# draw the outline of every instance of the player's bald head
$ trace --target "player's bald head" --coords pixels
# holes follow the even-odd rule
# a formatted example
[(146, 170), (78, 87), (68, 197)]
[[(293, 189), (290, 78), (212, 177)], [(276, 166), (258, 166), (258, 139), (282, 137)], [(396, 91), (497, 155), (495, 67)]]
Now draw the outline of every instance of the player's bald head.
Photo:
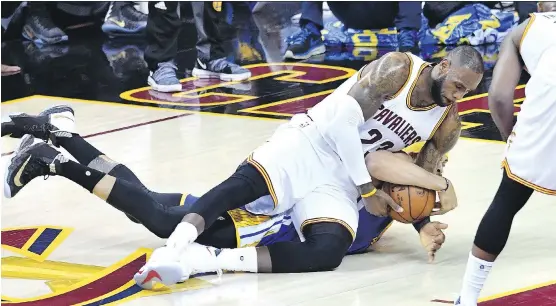
[(446, 58), (450, 62), (450, 66), (455, 68), (462, 67), (468, 68), (474, 72), (478, 74), (484, 74), (484, 64), (483, 59), (480, 53), (474, 48), (470, 46), (458, 46), (449, 53)]
[(462, 98), (468, 93), (476, 89), (482, 79), (484, 71), (484, 66), (482, 56), (475, 48), (468, 46), (459, 46), (454, 49), (441, 61), (432, 70), (431, 75), (433, 82), (431, 89), (431, 93), (435, 103), (441, 106), (445, 106), (450, 105)]
[(537, 4), (538, 8), (538, 12), (555, 12), (556, 10), (556, 1), (545, 1), (541, 2), (538, 2)]

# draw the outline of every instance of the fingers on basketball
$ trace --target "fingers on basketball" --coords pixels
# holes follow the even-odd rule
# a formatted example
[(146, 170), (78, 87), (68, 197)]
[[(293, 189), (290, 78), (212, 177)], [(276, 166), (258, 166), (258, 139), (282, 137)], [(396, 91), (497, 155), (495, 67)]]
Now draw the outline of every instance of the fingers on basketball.
[(397, 212), (394, 210), (390, 211), (390, 216), (395, 220), (402, 223), (412, 223), (431, 215), (432, 211), (435, 206), (436, 195), (435, 191), (413, 186), (389, 184), (391, 183), (385, 183), (383, 189), (397, 204), (403, 208), (403, 212)]

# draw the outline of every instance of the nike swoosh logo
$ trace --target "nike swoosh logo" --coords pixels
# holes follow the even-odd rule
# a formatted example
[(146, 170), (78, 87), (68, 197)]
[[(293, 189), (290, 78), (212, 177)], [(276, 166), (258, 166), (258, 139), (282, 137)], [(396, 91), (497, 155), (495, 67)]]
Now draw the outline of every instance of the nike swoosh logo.
[(198, 59), (197, 60), (198, 62), (201, 67), (201, 68), (206, 69), (207, 69), (207, 66)]
[(27, 159), (19, 169), (14, 178), (14, 183), (17, 187), (21, 187), (25, 184), (21, 183), (21, 175), (22, 175), (25, 168), (31, 157), (30, 155)]
[(143, 285), (148, 282), (155, 278), (158, 278), (159, 281), (161, 281), (161, 277), (160, 276), (155, 270), (152, 270), (148, 272), (147, 276), (141, 284), (142, 285)]
[(123, 28), (124, 26), (125, 28), (125, 21), (120, 21), (116, 19), (112, 18), (109, 19), (109, 20), (114, 23)]

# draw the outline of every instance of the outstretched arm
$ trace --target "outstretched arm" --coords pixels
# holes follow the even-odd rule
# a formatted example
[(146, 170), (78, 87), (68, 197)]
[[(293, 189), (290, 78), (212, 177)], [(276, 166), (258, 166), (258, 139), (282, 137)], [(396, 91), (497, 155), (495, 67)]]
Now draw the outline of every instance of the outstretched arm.
[(395, 184), (415, 186), (432, 190), (438, 191), (446, 189), (446, 180), (442, 177), (428, 171), (414, 164), (410, 156), (404, 153), (394, 153), (386, 151), (376, 151), (367, 155), (366, 159), (367, 167), (372, 176), (378, 180)]
[(489, 89), (488, 101), (490, 110), (494, 121), (500, 132), (503, 140), (507, 140), (513, 128), (514, 122), (514, 106), (513, 101), (515, 88), (518, 84), (523, 67), (519, 53), (519, 45), (529, 19), (513, 30), (504, 40), (501, 46), (498, 61), (494, 69), (493, 74), (492, 82)]

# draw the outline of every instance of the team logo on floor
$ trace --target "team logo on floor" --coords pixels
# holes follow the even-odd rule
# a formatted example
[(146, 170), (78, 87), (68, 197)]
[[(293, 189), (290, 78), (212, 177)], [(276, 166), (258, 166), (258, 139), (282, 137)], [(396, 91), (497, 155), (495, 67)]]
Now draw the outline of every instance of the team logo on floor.
[[(145, 87), (125, 92), (120, 95), (123, 99), (138, 104), (163, 106), (188, 110), (270, 118), (277, 119), (286, 119), (297, 113), (304, 112), (321, 101), (346, 79), (357, 73), (354, 69), (328, 65), (301, 63), (264, 63), (243, 66), (251, 70), (252, 76), (248, 82), (226, 82), (215, 79), (198, 79), (194, 77), (182, 79), (182, 91), (177, 93), (160, 93)], [(489, 111), (487, 94), (481, 94), (462, 99), (457, 105), (462, 119), (463, 126), (462, 137), (497, 141), (501, 140), (499, 133), (492, 119)], [(515, 113), (519, 112), (520, 104), (524, 99), (524, 86), (519, 86), (515, 92)]]
[[(12, 256), (2, 257), (2, 277), (10, 279), (44, 281), (44, 285), (52, 292), (46, 294), (25, 298), (17, 298), (17, 293), (12, 294), (6, 289), (6, 284), (2, 293), (2, 305), (32, 305), (36, 306), (73, 305), (95, 306), (125, 301), (146, 296), (198, 289), (210, 286), (208, 282), (198, 279), (191, 279), (182, 284), (168, 288), (163, 287), (156, 291), (145, 291), (133, 282), (133, 276), (145, 263), (152, 250), (144, 248), (140, 248), (123, 259), (108, 267), (90, 265), (83, 263), (73, 263), (47, 260), (50, 254), (64, 242), (73, 231), (67, 228), (48, 226), (9, 228), (2, 230), (2, 248), (22, 256)], [(9, 279), (3, 281), (9, 284)]]

